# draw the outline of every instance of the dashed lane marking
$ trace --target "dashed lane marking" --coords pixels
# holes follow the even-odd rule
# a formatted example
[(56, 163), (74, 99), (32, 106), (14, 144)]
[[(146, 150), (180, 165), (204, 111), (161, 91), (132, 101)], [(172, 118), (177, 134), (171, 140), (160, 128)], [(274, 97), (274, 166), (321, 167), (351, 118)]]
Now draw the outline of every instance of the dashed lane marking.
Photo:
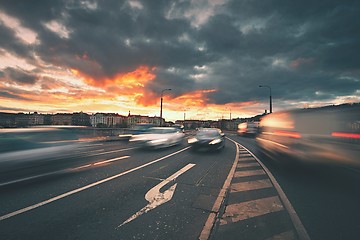
[(266, 173), (262, 170), (252, 170), (248, 171), (239, 171), (235, 172), (234, 177), (235, 178), (248, 176), (261, 175), (265, 175)]
[(230, 188), (230, 192), (232, 193), (235, 192), (239, 192), (253, 190), (259, 189), (272, 187), (270, 180), (266, 179), (264, 180), (259, 180), (246, 182), (236, 183), (231, 184)]
[(295, 240), (297, 239), (293, 231), (285, 231), (287, 232), (283, 232), (275, 235), (270, 238), (265, 239), (267, 240)]
[(260, 166), (257, 162), (253, 162), (245, 163), (239, 162), (237, 166), (237, 168), (250, 167)]
[[(237, 149), (238, 159), (235, 171), (228, 174), (233, 176), (227, 194), (223, 197), (225, 205), (221, 208), (223, 212), (214, 210), (210, 213), (207, 224), (213, 224), (213, 230), (211, 234), (211, 239), (242, 238), (242, 234), (247, 232), (254, 238), (273, 240), (277, 239), (292, 240), (298, 239), (305, 240), (310, 239), (286, 196), (269, 170), (257, 159), (255, 155), (242, 145), (231, 139), (227, 138), (235, 144)], [(209, 234), (205, 237), (201, 234), (200, 239), (209, 239)], [(211, 217), (217, 219), (212, 222)]]
[(256, 200), (234, 204), (228, 205), (225, 212), (222, 217), (220, 221), (220, 225), (237, 222), (243, 220), (263, 215), (270, 213), (285, 210), (279, 198), (276, 196), (274, 197), (264, 198)]

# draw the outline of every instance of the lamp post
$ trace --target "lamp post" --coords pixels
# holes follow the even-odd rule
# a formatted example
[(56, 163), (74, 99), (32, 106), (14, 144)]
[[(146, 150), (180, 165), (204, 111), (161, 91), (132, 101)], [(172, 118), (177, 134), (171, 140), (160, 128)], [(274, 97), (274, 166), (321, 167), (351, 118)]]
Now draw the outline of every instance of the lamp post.
[[(225, 110), (229, 110), (229, 120), (233, 119), (232, 118), (232, 115), (231, 108), (226, 107)], [(224, 118), (224, 116), (221, 117)]]
[(270, 113), (272, 113), (272, 94), (271, 87), (266, 85), (259, 85), (259, 87), (265, 87), (269, 89), (270, 97), (269, 96), (270, 100)]
[(162, 113), (163, 99), (163, 95), (164, 91), (171, 91), (171, 89), (163, 89), (161, 92), (161, 97), (160, 112), (160, 126), (164, 125), (162, 123)]

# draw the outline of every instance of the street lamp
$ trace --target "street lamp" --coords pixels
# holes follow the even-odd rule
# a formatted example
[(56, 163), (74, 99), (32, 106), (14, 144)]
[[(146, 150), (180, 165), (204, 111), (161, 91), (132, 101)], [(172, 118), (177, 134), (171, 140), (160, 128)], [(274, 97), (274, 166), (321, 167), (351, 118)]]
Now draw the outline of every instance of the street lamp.
[(163, 92), (166, 91), (171, 91), (171, 89), (163, 89), (161, 92), (161, 97), (160, 112), (160, 126), (162, 126), (162, 113), (163, 99)]
[(259, 87), (265, 87), (269, 89), (270, 97), (270, 113), (272, 113), (272, 96), (271, 87), (266, 85), (259, 85)]
[(185, 108), (183, 109), (184, 113), (184, 125), (185, 123), (186, 111), (190, 109), (186, 108)]
[(229, 120), (231, 120), (232, 119), (231, 114), (232, 116), (231, 108), (226, 107), (226, 108), (224, 109), (229, 110)]

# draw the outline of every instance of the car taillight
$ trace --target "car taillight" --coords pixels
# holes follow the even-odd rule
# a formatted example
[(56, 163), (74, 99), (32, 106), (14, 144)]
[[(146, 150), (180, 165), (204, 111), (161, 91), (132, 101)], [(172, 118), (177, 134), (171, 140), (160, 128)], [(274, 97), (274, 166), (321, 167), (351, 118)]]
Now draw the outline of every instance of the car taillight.
[(356, 133), (352, 133), (340, 132), (332, 132), (332, 134), (330, 134), (334, 137), (336, 137), (349, 138), (360, 139), (360, 134)]
[(297, 132), (289, 131), (274, 131), (274, 135), (283, 136), (293, 138), (301, 138), (301, 134)]

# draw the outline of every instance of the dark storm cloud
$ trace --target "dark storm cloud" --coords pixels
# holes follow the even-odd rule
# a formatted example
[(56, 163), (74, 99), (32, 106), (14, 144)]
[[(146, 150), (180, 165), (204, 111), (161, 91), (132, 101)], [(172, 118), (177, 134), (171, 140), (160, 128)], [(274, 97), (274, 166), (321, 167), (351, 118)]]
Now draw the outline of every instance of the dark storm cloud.
[(30, 48), (17, 39), (16, 39), (14, 31), (12, 31), (8, 28), (4, 27), (0, 21), (0, 48), (6, 49), (9, 52), (17, 56), (19, 56), (25, 58), (31, 58), (30, 52), (32, 48)]
[[(209, 10), (196, 14), (198, 5), (192, 5), (190, 1), (45, 1), (1, 1), (0, 8), (9, 15), (19, 18), (23, 25), (36, 31), (40, 44), (33, 47), (43, 61), (69, 68), (75, 68), (99, 81), (105, 76), (111, 77), (120, 72), (134, 71), (140, 65), (155, 67), (156, 79), (146, 85), (149, 91), (156, 92), (163, 88), (172, 88), (171, 95), (175, 97), (184, 93), (204, 89), (217, 89), (217, 92), (208, 93), (209, 102), (220, 104), (254, 100), (263, 101), (267, 96), (267, 89), (259, 89), (258, 84), (271, 85), (275, 99), (294, 101), (330, 100), (340, 96), (354, 95), (359, 88), (360, 60), (359, 56), (360, 28), (360, 1), (287, 1), (283, 0), (255, 1), (227, 1), (212, 9), (202, 0), (203, 6)], [(0, 25), (1, 37), (0, 46), (22, 56), (28, 56), (28, 47), (14, 41), (14, 33)], [(66, 27), (69, 36), (63, 37), (47, 29), (45, 24), (51, 21), (56, 21)], [(36, 81), (30, 74), (28, 82)], [(205, 21), (196, 20), (200, 15)], [(195, 67), (205, 66), (203, 71)], [(27, 83), (25, 74), (22, 79)]]
[(7, 92), (9, 91), (4, 91), (0, 90), (0, 97), (2, 97), (6, 98), (20, 100), (31, 101), (33, 100), (25, 97), (23, 97), (21, 96), (13, 93)]
[(36, 81), (38, 77), (37, 77), (36, 73), (29, 72), (21, 69), (17, 69), (8, 67), (9, 68), (4, 69), (2, 75), (7, 79), (15, 82), (19, 84), (34, 84)]

